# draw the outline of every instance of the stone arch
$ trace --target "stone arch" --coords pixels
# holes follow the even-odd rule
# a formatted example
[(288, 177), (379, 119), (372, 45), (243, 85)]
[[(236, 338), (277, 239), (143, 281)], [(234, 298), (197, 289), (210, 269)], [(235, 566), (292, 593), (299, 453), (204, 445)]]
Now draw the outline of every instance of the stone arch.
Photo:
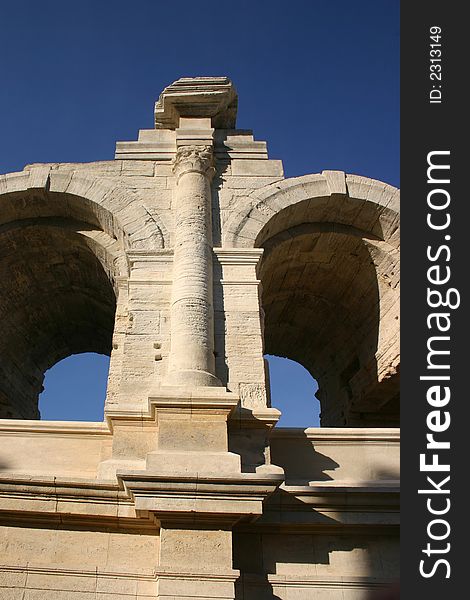
[[(304, 223), (306, 218), (313, 222), (332, 222), (355, 227), (387, 241), (396, 248), (399, 244), (399, 190), (385, 183), (365, 177), (346, 174), (340, 171), (325, 171), (320, 174), (313, 174), (283, 180), (254, 191), (240, 202), (236, 211), (231, 212), (223, 227), (223, 245), (231, 247), (254, 247), (260, 231), (271, 221), (269, 233), (273, 235), (279, 230), (285, 229), (285, 217), (289, 217), (289, 226)], [(291, 211), (281, 217), (275, 218), (282, 210), (290, 207)], [(297, 210), (301, 202), (303, 211)]]
[(38, 215), (73, 218), (79, 221), (89, 222), (121, 242), (125, 249), (151, 250), (168, 247), (169, 243), (169, 232), (157, 212), (146, 207), (134, 190), (129, 190), (123, 185), (102, 177), (95, 177), (71, 170), (55, 170), (50, 166), (32, 166), (23, 172), (0, 175), (0, 196), (2, 204), (0, 212), (0, 224), (14, 220), (27, 218)]
[(46, 370), (65, 357), (82, 352), (111, 353), (119, 278), (128, 276), (126, 250), (164, 247), (165, 239), (162, 231), (137, 200), (130, 200), (124, 190), (78, 175), (43, 168), (0, 177), (0, 277), (2, 281), (2, 293), (0, 297), (0, 317), (2, 321), (2, 335), (0, 341), (0, 418), (38, 418), (38, 400)]
[(265, 249), (258, 273), (262, 284), (261, 301), (264, 313), (264, 332), (265, 352), (290, 358), (304, 365), (320, 383), (318, 395), (322, 406), (322, 424), (330, 426), (353, 425), (397, 425), (399, 417), (398, 388), (399, 361), (399, 190), (381, 182), (339, 172), (325, 172), (283, 181), (254, 192), (225, 224), (225, 243), (237, 247), (259, 247)]

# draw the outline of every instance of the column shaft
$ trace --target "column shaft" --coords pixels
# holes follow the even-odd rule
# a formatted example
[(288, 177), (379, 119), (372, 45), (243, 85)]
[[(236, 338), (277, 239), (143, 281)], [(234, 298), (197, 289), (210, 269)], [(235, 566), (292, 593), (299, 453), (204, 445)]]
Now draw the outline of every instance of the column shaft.
[(208, 146), (182, 146), (177, 153), (174, 170), (177, 177), (177, 182), (174, 202), (175, 224), (175, 235), (172, 298), (171, 309), (171, 345), (168, 374), (168, 383), (174, 385), (207, 386), (222, 385), (215, 375), (212, 254), (211, 191), (210, 183), (213, 173), (212, 147)]

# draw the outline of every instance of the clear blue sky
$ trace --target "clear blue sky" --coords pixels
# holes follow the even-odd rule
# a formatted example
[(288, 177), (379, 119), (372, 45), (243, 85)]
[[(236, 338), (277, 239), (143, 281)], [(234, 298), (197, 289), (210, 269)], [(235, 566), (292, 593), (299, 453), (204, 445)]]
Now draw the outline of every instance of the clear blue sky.
[[(1, 15), (0, 60), (2, 79), (0, 86), (0, 173), (21, 170), (25, 164), (39, 162), (83, 162), (113, 159), (115, 140), (134, 140), (140, 128), (152, 128), (153, 104), (163, 87), (182, 76), (227, 75), (235, 82), (239, 95), (238, 127), (253, 129), (256, 139), (267, 140), (271, 158), (283, 158), (286, 177), (336, 168), (399, 185), (399, 0), (258, 1), (230, 3), (199, 0), (170, 3), (156, 0), (70, 2), (24, 0), (20, 3), (3, 3)], [(92, 388), (104, 379), (105, 365), (82, 358), (79, 366), (74, 358), (56, 368), (57, 376), (46, 378), (46, 399), (40, 400), (44, 418), (102, 418), (103, 390), (86, 392), (91, 408), (60, 391), (70, 388), (74, 372), (80, 382), (90, 377)], [(282, 424), (291, 425), (312, 423), (309, 399)]]

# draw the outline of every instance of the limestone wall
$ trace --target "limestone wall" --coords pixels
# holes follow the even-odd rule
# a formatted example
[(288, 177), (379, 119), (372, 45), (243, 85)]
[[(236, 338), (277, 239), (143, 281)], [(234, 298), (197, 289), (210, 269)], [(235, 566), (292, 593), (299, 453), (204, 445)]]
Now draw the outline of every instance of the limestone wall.
[[(266, 402), (263, 350), (302, 362), (319, 381), (324, 425), (397, 425), (398, 412), (399, 250), (397, 234), (397, 190), (379, 182), (335, 172), (284, 180), (279, 161), (271, 161), (243, 131), (222, 137), (215, 136), (215, 175), (212, 188), (213, 283), (215, 375), (228, 389), (242, 396), (242, 404), (249, 409)], [(171, 208), (176, 183), (169, 161), (140, 160), (139, 147), (147, 142), (136, 142), (134, 157), (107, 163), (29, 166), (23, 173), (3, 176), (3, 203), (0, 218), (6, 228), (4, 242), (19, 249), (1, 263), (8, 286), (2, 296), (4, 325), (1, 397), (4, 416), (35, 418), (44, 371), (69, 353), (88, 351), (111, 353), (111, 375), (108, 390), (108, 405), (145, 409), (151, 388), (163, 383), (170, 364), (170, 311), (172, 302), (174, 213)], [(72, 283), (77, 292), (68, 296), (61, 291)], [(74, 313), (75, 322), (65, 316)]]
[[(399, 191), (384, 183), (334, 170), (286, 180), (280, 159), (269, 159), (265, 142), (255, 140), (251, 131), (236, 129), (237, 93), (228, 78), (183, 78), (165, 89), (155, 106), (155, 129), (140, 131), (136, 141), (117, 142), (115, 160), (84, 164), (36, 164), (0, 177), (0, 318), (0, 518), (2, 529), (0, 596), (13, 599), (180, 598), (337, 598), (358, 600), (396, 577), (398, 510), (398, 433), (399, 407)], [(38, 403), (45, 371), (66, 356), (87, 350), (111, 355), (104, 423), (39, 422)], [(281, 413), (271, 404), (264, 353), (286, 356), (303, 364), (318, 381), (324, 429), (286, 430), (275, 428)]]
[(108, 531), (100, 529), (45, 526), (39, 529), (15, 522), (12, 526), (2, 525), (0, 537), (0, 553), (3, 563), (0, 568), (0, 597), (7, 599), (25, 598), (29, 600), (43, 598), (54, 600), (93, 600), (98, 598), (102, 600), (139, 598), (155, 598), (157, 588), (153, 563), (159, 547), (159, 538), (154, 531)]
[[(192, 533), (181, 526), (164, 534), (163, 555), (159, 551), (160, 528), (145, 512), (137, 511), (128, 491), (103, 476), (98, 464), (109, 459), (114, 435), (105, 424), (38, 423), (3, 420), (0, 424), (0, 520), (3, 525), (1, 537), (0, 588), (5, 598), (14, 598), (19, 588), (32, 598), (41, 590), (53, 597), (87, 598), (92, 593), (101, 598), (156, 597), (158, 586), (165, 586), (174, 572), (183, 571), (192, 549)], [(394, 429), (311, 429), (275, 429), (270, 437), (272, 460), (285, 469), (285, 483), (266, 500), (262, 516), (253, 524), (241, 523), (235, 526), (233, 537), (233, 578), (238, 598), (291, 598), (293, 593), (301, 597), (322, 593), (332, 598), (363, 598), (377, 587), (393, 582), (398, 577), (398, 498), (399, 434)], [(220, 553), (219, 533), (198, 530), (197, 544), (209, 544), (207, 551), (222, 559), (222, 573), (225, 559)], [(201, 554), (191, 569), (195, 578), (207, 588), (208, 582), (203, 549), (200, 545)], [(225, 542), (230, 562), (232, 540), (228, 536)]]
[(234, 553), (235, 563), (243, 573), (236, 585), (239, 597), (245, 599), (259, 599), (324, 598), (330, 600), (352, 599), (363, 600), (378, 592), (386, 581), (391, 585), (396, 581), (398, 572), (399, 536), (390, 533), (368, 536), (356, 531), (345, 534), (272, 533), (241, 533), (235, 536)]

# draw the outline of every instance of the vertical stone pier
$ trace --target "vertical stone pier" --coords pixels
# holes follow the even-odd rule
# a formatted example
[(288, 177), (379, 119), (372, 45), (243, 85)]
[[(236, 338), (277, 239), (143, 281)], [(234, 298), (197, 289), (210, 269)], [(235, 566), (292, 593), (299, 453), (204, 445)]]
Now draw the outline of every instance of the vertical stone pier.
[[(256, 520), (263, 512), (263, 502), (284, 480), (283, 470), (269, 464), (267, 434), (280, 415), (266, 405), (256, 269), (262, 250), (214, 247), (212, 217), (220, 211), (220, 198), (213, 188), (213, 178), (219, 168), (217, 187), (230, 166), (232, 141), (223, 142), (235, 128), (237, 97), (234, 87), (227, 77), (181, 79), (165, 89), (155, 107), (155, 130), (144, 134), (138, 149), (140, 157), (147, 156), (152, 143), (164, 159), (157, 169), (168, 177), (167, 189), (171, 191), (172, 242), (156, 254), (132, 252), (129, 294), (137, 315), (164, 306), (157, 320), (152, 315), (143, 323), (159, 322), (151, 340), (148, 331), (138, 327), (139, 338), (155, 350), (161, 350), (148, 397), (145, 433), (136, 431), (134, 417), (124, 410), (112, 413), (114, 437), (111, 458), (100, 463), (101, 478), (117, 477), (134, 502), (136, 514), (154, 523), (159, 528), (159, 551), (155, 557), (157, 597), (163, 600), (233, 600), (240, 573), (233, 563), (233, 527)], [(264, 146), (256, 145), (243, 137), (239, 151), (246, 162), (246, 155), (265, 155)], [(139, 460), (132, 460), (137, 442), (142, 444)], [(141, 278), (144, 258), (146, 279)], [(238, 348), (246, 350), (241, 357)]]
[(232, 567), (232, 526), (242, 520), (261, 515), (263, 499), (273, 491), (283, 478), (277, 473), (242, 473), (240, 455), (229, 451), (227, 421), (240, 400), (238, 394), (229, 392), (217, 376), (215, 356), (213, 277), (214, 261), (211, 183), (215, 172), (214, 130), (235, 128), (236, 92), (227, 78), (202, 78), (193, 80), (180, 80), (165, 90), (156, 106), (156, 127), (175, 131), (176, 152), (172, 160), (172, 172), (175, 178), (171, 208), (174, 216), (172, 282), (170, 306), (170, 343), (166, 375), (149, 400), (158, 428), (156, 449), (146, 455), (146, 473), (123, 474), (123, 483), (135, 499), (137, 510), (143, 514), (152, 514), (160, 529), (160, 551), (158, 559), (158, 597), (164, 599), (226, 600), (235, 598), (235, 583), (240, 573)]

